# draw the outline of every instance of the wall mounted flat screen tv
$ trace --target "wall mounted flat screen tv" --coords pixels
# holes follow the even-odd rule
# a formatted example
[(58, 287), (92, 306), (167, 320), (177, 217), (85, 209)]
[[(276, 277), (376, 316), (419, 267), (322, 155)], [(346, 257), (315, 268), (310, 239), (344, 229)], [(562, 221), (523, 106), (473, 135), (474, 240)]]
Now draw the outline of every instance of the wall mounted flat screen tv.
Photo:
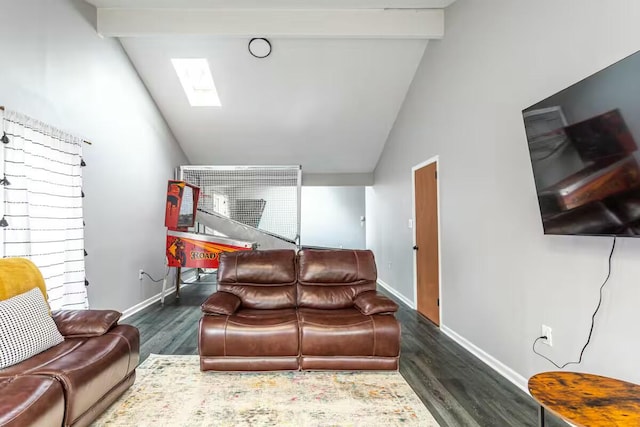
[(640, 51), (523, 110), (523, 115), (537, 194), (545, 234), (576, 235), (640, 236), (640, 154), (637, 147), (640, 136)]

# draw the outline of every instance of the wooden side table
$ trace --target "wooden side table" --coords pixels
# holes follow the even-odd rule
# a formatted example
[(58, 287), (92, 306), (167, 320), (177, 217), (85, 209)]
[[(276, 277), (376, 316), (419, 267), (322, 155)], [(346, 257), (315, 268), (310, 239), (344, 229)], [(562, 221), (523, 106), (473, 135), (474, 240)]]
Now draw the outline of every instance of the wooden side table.
[(576, 425), (588, 427), (599, 426), (640, 426), (640, 385), (597, 375), (571, 372), (562, 372), (556, 371), (536, 374), (529, 379), (528, 386), (531, 394), (540, 405), (539, 416), (539, 427), (545, 427), (545, 409), (556, 415), (562, 419)]

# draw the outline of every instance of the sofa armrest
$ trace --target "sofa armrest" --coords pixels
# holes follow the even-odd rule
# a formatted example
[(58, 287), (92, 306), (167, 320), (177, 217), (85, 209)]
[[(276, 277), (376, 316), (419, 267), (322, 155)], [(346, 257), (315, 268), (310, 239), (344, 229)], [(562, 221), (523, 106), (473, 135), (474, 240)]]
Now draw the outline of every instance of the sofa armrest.
[(120, 312), (112, 310), (62, 310), (52, 312), (53, 319), (62, 336), (69, 338), (94, 337), (103, 335), (115, 326), (121, 316)]
[(201, 310), (206, 314), (231, 315), (240, 307), (241, 301), (239, 297), (231, 293), (219, 291), (210, 296), (201, 306)]
[(398, 306), (395, 302), (384, 296), (379, 294), (375, 291), (370, 291), (359, 294), (355, 299), (354, 302), (355, 307), (364, 315), (368, 315), (386, 313), (392, 313), (398, 311)]

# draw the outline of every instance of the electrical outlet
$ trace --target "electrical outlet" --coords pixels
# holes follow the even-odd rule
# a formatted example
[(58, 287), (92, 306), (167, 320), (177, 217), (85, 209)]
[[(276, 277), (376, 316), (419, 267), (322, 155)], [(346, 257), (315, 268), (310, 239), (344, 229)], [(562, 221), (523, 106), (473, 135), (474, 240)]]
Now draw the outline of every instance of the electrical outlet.
[(542, 324), (541, 329), (541, 336), (546, 336), (546, 339), (542, 339), (541, 342), (551, 347), (553, 345), (552, 336), (552, 328), (548, 326)]
[(140, 269), (138, 275), (138, 280), (142, 280), (143, 278), (144, 270), (142, 269)]
[(392, 263), (388, 263), (388, 269), (391, 270), (392, 268)]

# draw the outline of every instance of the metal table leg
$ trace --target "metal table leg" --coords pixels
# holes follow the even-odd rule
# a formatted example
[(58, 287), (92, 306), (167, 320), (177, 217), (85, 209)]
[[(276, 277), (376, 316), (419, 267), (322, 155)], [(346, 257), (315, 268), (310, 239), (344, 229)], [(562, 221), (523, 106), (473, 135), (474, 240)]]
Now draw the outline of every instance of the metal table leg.
[(545, 427), (545, 413), (544, 408), (541, 404), (539, 407), (539, 411), (538, 416), (539, 414), (538, 422), (538, 426), (541, 427)]
[(176, 270), (176, 280), (175, 284), (176, 290), (176, 299), (179, 299), (180, 297), (181, 274), (181, 267), (177, 267)]
[(163, 283), (161, 295), (161, 305), (164, 305), (165, 293), (165, 291), (168, 279), (169, 273), (168, 260), (165, 256), (165, 262), (166, 272), (163, 281)]

